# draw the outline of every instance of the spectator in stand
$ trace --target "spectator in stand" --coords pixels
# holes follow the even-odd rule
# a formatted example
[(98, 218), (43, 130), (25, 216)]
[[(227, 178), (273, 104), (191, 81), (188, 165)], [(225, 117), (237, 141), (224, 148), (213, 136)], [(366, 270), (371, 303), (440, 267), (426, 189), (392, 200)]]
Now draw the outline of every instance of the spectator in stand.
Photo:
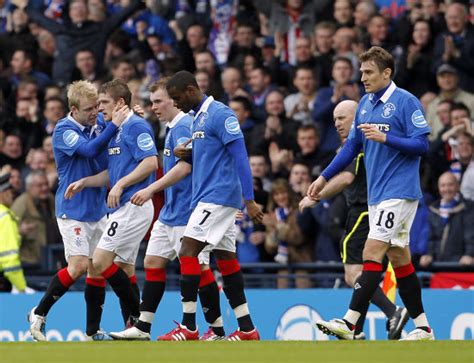
[(295, 157), (295, 162), (298, 163), (305, 164), (309, 169), (311, 178), (316, 179), (331, 161), (335, 155), (335, 151), (323, 151), (320, 149), (321, 139), (317, 128), (313, 125), (305, 125), (298, 128), (297, 135), (297, 142), (299, 150)]
[[(137, 0), (131, 0), (130, 5), (121, 11), (114, 14), (108, 17), (102, 22), (95, 22), (88, 20), (88, 10), (86, 1), (82, 0), (72, 0), (69, 4), (69, 18), (62, 23), (59, 23), (46, 17), (42, 12), (35, 9), (30, 4), (26, 9), (31, 20), (43, 28), (49, 31), (56, 36), (57, 44), (57, 51), (53, 68), (53, 80), (60, 85), (65, 85), (71, 81), (74, 64), (72, 60), (79, 49), (86, 47), (92, 49), (97, 60), (104, 60), (104, 53), (107, 40), (111, 34), (115, 29), (141, 6), (141, 1)], [(21, 8), (25, 8), (28, 4), (28, 0), (13, 0), (12, 3)], [(97, 64), (99, 70), (102, 68), (102, 62)]]
[(344, 27), (351, 27), (354, 25), (353, 18), (353, 11), (352, 4), (350, 0), (336, 0), (334, 3), (334, 9), (333, 16), (336, 21), (337, 28)]
[(435, 42), (433, 70), (437, 70), (442, 64), (448, 64), (455, 67), (458, 71), (460, 76), (459, 84), (462, 89), (469, 92), (474, 93), (474, 29), (468, 21), (468, 12), (466, 6), (458, 2), (453, 2), (447, 6), (445, 16), (447, 28), (447, 32), (440, 34)]
[(302, 163), (295, 162), (291, 168), (289, 177), (288, 182), (292, 189), (295, 194), (302, 198), (302, 197), (306, 196), (306, 192), (310, 185), (312, 180), (310, 175), (310, 171), (307, 165)]
[(367, 28), (370, 20), (372, 16), (376, 14), (377, 10), (372, 0), (363, 0), (358, 2), (355, 8), (354, 14), (354, 18), (355, 30), (359, 32), (362, 37), (366, 36), (367, 32)]
[(194, 57), (197, 52), (205, 50), (207, 48), (208, 38), (204, 27), (200, 24), (193, 24), (188, 27), (186, 31), (182, 30), (177, 21), (173, 20), (168, 24), (173, 31), (177, 40), (177, 48), (176, 50), (178, 57), (182, 59), (184, 63), (184, 69), (190, 72), (193, 72), (197, 69), (194, 61)]
[(365, 48), (368, 49), (373, 46), (379, 46), (387, 50), (394, 56), (396, 61), (399, 55), (399, 51), (395, 42), (391, 38), (387, 21), (383, 16), (379, 14), (375, 14), (370, 18), (367, 28), (367, 37), (365, 41)]
[(251, 98), (253, 105), (253, 117), (257, 122), (261, 122), (265, 120), (265, 101), (268, 95), (272, 89), (270, 71), (266, 68), (262, 67), (258, 67), (253, 69), (250, 73), (250, 78), (248, 82), (251, 90)]
[(243, 63), (243, 57), (247, 54), (251, 54), (260, 53), (260, 48), (257, 47), (255, 43), (256, 36), (254, 26), (247, 22), (238, 22), (234, 37), (234, 41), (230, 47), (227, 63), (230, 64), (239, 64)]
[[(281, 34), (284, 40), (284, 49), (282, 54), (284, 61), (292, 65), (296, 64), (295, 50), (296, 44), (296, 39), (301, 36), (310, 37), (313, 28), (315, 24), (315, 7), (316, 5), (314, 1), (293, 0), (287, 0), (282, 3), (268, 0), (256, 1), (254, 4), (258, 11), (263, 13), (268, 19), (268, 26), (269, 34)], [(328, 2), (324, 0), (318, 2)]]
[(229, 101), (237, 97), (241, 96), (249, 98), (249, 96), (243, 88), (243, 84), (241, 71), (235, 67), (226, 67), (221, 74), (221, 82), (224, 93), (221, 99), (222, 103), (229, 104)]
[(420, 266), (425, 267), (429, 266), (433, 262), (440, 262), (444, 261), (457, 262), (461, 265), (472, 265), (474, 262), (474, 223), (474, 203), (465, 200), (459, 192), (459, 184), (456, 178), (452, 173), (446, 172), (440, 176), (438, 183), (439, 191), (441, 198), (433, 203), (430, 207), (429, 222), (430, 227), (429, 248), (428, 253), (420, 258)]
[(45, 74), (34, 69), (35, 63), (35, 58), (34, 54), (30, 51), (23, 49), (17, 49), (13, 54), (10, 62), (11, 70), (12, 74), (9, 79), (13, 87), (17, 87), (21, 79), (25, 77), (29, 77), (35, 79), (40, 90), (42, 90), (47, 86), (51, 84), (51, 79)]
[(97, 73), (97, 63), (93, 51), (89, 49), (79, 49), (75, 56), (75, 75), (73, 75), (73, 80), (87, 80), (93, 82), (99, 78)]
[(308, 66), (299, 66), (296, 70), (293, 83), (298, 92), (288, 95), (284, 100), (284, 104), (287, 118), (292, 119), (302, 124), (308, 124), (313, 122), (312, 115), (316, 93), (316, 80), (312, 68)]
[(208, 50), (204, 50), (195, 52), (194, 56), (196, 68), (197, 71), (203, 70), (208, 72), (210, 76), (211, 81), (208, 95), (212, 95), (216, 99), (220, 99), (223, 93), (222, 86), (220, 80), (221, 80), (220, 71), (217, 65), (213, 54)]
[[(462, 131), (458, 134), (456, 139), (457, 143), (456, 147), (457, 155), (456, 159), (452, 161), (450, 165), (449, 170), (453, 175), (455, 175), (460, 185), (463, 180), (466, 171), (471, 164), (474, 156), (473, 151), (473, 137), (472, 133), (466, 131)], [(471, 180), (466, 183), (474, 183), (474, 180)]]
[(360, 80), (359, 64), (358, 55), (354, 51), (354, 44), (358, 42), (358, 38), (356, 32), (354, 28), (348, 27), (341, 27), (335, 32), (334, 37), (334, 41), (333, 48), (335, 51), (335, 57), (344, 57), (350, 59), (352, 63), (354, 71), (353, 75), (351, 80), (356, 82)]
[(54, 61), (54, 55), (56, 51), (56, 42), (54, 37), (49, 31), (45, 30), (41, 30), (37, 38), (38, 43), (39, 47), (38, 55), (36, 63), (37, 70), (48, 75), (52, 73), (52, 69)]
[(54, 244), (61, 243), (61, 239), (57, 225), (54, 206), (54, 198), (49, 189), (46, 174), (42, 171), (37, 170), (30, 173), (26, 179), (26, 192), (20, 195), (15, 201), (12, 206), (13, 211), (19, 219), (20, 227), (20, 233), (22, 237), (22, 242), (20, 251), (20, 255), (22, 263), (37, 265), (40, 263), (42, 247), (48, 244)]
[(253, 141), (251, 137), (253, 130), (255, 126), (255, 122), (250, 118), (251, 112), (251, 104), (247, 97), (238, 96), (233, 98), (232, 98), (228, 104), (229, 106), (234, 112), (238, 120), (244, 137), (247, 150), (252, 150), (253, 146), (252, 147)]
[(205, 94), (209, 94), (210, 90), (211, 80), (211, 78), (209, 74), (206, 70), (198, 70), (194, 72), (194, 74), (195, 78), (201, 92)]
[[(263, 222), (266, 228), (265, 249), (271, 254), (275, 255), (274, 260), (281, 264), (285, 265), (289, 263), (311, 262), (313, 253), (312, 243), (302, 232), (297, 223), (299, 197), (294, 194), (287, 181), (282, 179), (278, 179), (272, 184), (272, 188), (269, 199), (268, 212), (264, 217)], [(312, 286), (306, 270), (300, 271), (294, 271), (299, 277), (295, 277), (295, 287), (300, 288), (308, 288)], [(278, 288), (289, 288), (289, 279), (284, 276), (288, 274), (287, 270), (280, 270), (277, 285)]]
[(432, 132), (430, 135), (430, 141), (434, 140), (438, 135), (442, 127), (442, 124), (436, 113), (438, 104), (444, 100), (448, 100), (463, 104), (467, 106), (471, 114), (474, 114), (474, 94), (464, 91), (459, 88), (459, 78), (457, 69), (448, 64), (444, 64), (437, 69), (437, 83), (440, 89), (438, 96), (430, 103), (426, 112), (427, 116), (426, 118), (432, 128)]
[(65, 117), (66, 113), (65, 107), (64, 103), (62, 99), (58, 97), (51, 97), (45, 101), (44, 106), (42, 125), (47, 135), (52, 135), (54, 129), (58, 121), (64, 117)]
[(265, 155), (261, 154), (249, 154), (249, 162), (251, 169), (252, 175), (254, 179), (258, 179), (260, 182), (262, 187), (260, 188), (267, 192), (271, 191), (271, 186), (272, 182), (268, 177), (269, 171), (269, 167)]
[(433, 46), (430, 22), (419, 18), (414, 24), (411, 40), (400, 59), (395, 78), (397, 86), (405, 88), (419, 98), (427, 92), (432, 92), (436, 91), (436, 80), (431, 71), (433, 59)]
[(334, 82), (332, 86), (319, 89), (314, 105), (313, 112), (313, 118), (319, 128), (321, 135), (321, 151), (335, 151), (340, 144), (339, 137), (335, 128), (332, 115), (335, 107), (341, 100), (351, 100), (358, 101), (363, 93), (363, 89), (358, 84), (351, 81), (353, 72), (353, 66), (351, 61), (347, 58), (341, 57), (336, 57), (333, 63), (332, 70), (332, 75)]
[(18, 134), (11, 134), (6, 136), (3, 145), (0, 155), (0, 167), (5, 165), (9, 165), (13, 168), (21, 170), (24, 165), (24, 160), (23, 147), (21, 139)]
[(128, 82), (136, 76), (136, 72), (132, 61), (126, 57), (121, 57), (117, 59), (112, 63), (111, 71), (112, 79), (121, 79), (126, 82)]
[(325, 21), (321, 21), (314, 27), (314, 44), (316, 63), (315, 73), (319, 83), (319, 87), (327, 87), (330, 85), (331, 77), (331, 70), (335, 53), (333, 47), (333, 38), (336, 30), (335, 25), (331, 22)]
[(57, 187), (57, 183), (58, 179), (56, 167), (53, 150), (52, 140), (52, 136), (47, 136), (43, 141), (42, 151), (43, 149), (46, 153), (47, 159), (45, 171), (48, 179), (48, 183), (51, 187), (52, 191), (55, 192)]

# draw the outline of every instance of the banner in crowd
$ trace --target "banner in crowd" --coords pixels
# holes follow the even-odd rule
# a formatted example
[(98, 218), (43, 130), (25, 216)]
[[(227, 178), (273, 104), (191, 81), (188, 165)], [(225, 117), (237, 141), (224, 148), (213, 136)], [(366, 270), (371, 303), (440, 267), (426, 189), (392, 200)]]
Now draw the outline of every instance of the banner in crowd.
[(474, 289), (474, 273), (433, 273), (430, 282), (430, 288), (445, 289)]
[[(343, 316), (350, 300), (352, 290), (312, 289), (310, 290), (248, 290), (247, 295), (253, 319), (263, 339), (268, 340), (325, 340), (332, 339), (321, 333), (315, 326), (317, 319), (329, 319)], [(472, 340), (474, 336), (474, 290), (447, 290), (425, 289), (423, 293), (425, 310), (437, 339), (447, 339)], [(65, 295), (53, 308), (48, 316), (46, 329), (48, 340), (60, 341), (83, 340), (85, 327), (85, 304), (83, 294), (79, 292), (72, 292)], [(27, 312), (40, 300), (42, 294), (22, 295), (0, 294), (0, 341), (22, 341), (31, 340), (26, 319)], [(152, 329), (153, 338), (174, 328), (173, 319), (180, 322), (182, 309), (179, 292), (174, 291), (166, 293), (159, 307)], [(113, 292), (107, 292), (102, 323), (102, 328), (108, 331), (119, 331), (124, 328), (117, 299)], [(375, 340), (387, 340), (385, 328), (386, 320), (384, 314), (372, 306), (367, 316), (364, 330), (368, 339)], [(236, 321), (223, 293), (221, 296), (222, 310), (226, 333), (230, 334), (236, 327)], [(208, 329), (198, 305), (198, 325), (202, 334)], [(407, 333), (414, 328), (411, 320), (405, 328)]]

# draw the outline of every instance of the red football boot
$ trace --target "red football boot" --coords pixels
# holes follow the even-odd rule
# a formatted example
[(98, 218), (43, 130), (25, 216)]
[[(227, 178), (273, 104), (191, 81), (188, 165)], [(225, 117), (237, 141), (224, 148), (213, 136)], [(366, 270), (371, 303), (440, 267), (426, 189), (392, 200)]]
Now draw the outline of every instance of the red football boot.
[(199, 340), (199, 334), (198, 330), (192, 331), (186, 328), (186, 326), (182, 325), (175, 321), (176, 325), (178, 326), (168, 333), (163, 335), (157, 338), (159, 339), (156, 340), (163, 341), (180, 341)]

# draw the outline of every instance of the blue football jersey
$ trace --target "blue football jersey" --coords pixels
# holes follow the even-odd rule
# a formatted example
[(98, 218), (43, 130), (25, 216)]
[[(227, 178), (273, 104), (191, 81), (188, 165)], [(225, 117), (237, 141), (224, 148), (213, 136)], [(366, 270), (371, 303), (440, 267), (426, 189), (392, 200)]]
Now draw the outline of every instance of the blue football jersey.
[(384, 144), (366, 139), (362, 131), (357, 128), (358, 125), (365, 123), (376, 125), (382, 132), (399, 137), (409, 138), (429, 134), (431, 130), (424, 116), (422, 105), (414, 95), (398, 87), (392, 82), (380, 99), (376, 100), (373, 94), (367, 94), (360, 101), (350, 133), (348, 138), (363, 145), (368, 189), (368, 204), (373, 205), (389, 199), (400, 199), (417, 200), (421, 198), (421, 193), (419, 169), (421, 157), (404, 154), (404, 153)]
[[(144, 158), (151, 156), (156, 156), (157, 152), (152, 129), (146, 120), (131, 112), (129, 117), (118, 129), (108, 145), (108, 170), (111, 188), (116, 184), (118, 180), (131, 173)], [(128, 202), (134, 193), (146, 187), (155, 181), (155, 173), (151, 173), (148, 177), (141, 181), (124, 189), (120, 199), (120, 207)]]
[[(171, 226), (182, 226), (186, 225), (191, 214), (192, 180), (191, 174), (174, 184), (164, 190), (165, 196), (165, 203), (160, 212), (159, 219), (162, 223)], [(181, 112), (171, 121), (167, 125), (167, 133), (165, 138), (165, 142), (163, 154), (163, 158), (164, 174), (168, 173), (179, 161), (180, 159), (174, 156), (173, 151), (175, 147), (188, 141), (191, 137), (191, 125), (194, 118)]]
[(239, 123), (233, 111), (221, 102), (215, 101), (212, 97), (208, 97), (195, 114), (192, 126), (192, 160), (193, 164), (192, 185), (193, 194), (192, 199), (192, 209), (196, 206), (198, 202), (212, 203), (239, 209), (242, 205), (242, 188), (232, 156), (226, 148), (226, 144), (243, 137)]
[(86, 188), (69, 200), (64, 199), (64, 194), (68, 186), (72, 183), (82, 178), (94, 175), (106, 169), (106, 165), (104, 161), (107, 157), (107, 150), (105, 150), (95, 159), (79, 156), (76, 152), (79, 147), (97, 136), (105, 127), (104, 120), (98, 117), (96, 126), (89, 130), (77, 122), (69, 115), (59, 121), (54, 130), (52, 139), (54, 156), (57, 168), (59, 183), (55, 198), (56, 217), (65, 218), (86, 222), (94, 222), (100, 220), (106, 213), (106, 187)]

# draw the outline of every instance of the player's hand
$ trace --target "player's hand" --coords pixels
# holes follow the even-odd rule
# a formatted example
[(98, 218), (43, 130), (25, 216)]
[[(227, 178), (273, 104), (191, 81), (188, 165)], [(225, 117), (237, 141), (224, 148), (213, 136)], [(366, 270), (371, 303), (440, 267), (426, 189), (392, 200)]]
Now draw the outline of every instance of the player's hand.
[(112, 123), (113, 123), (118, 127), (120, 127), (123, 122), (126, 118), (130, 110), (128, 106), (118, 107), (120, 106), (115, 106), (112, 116)]
[(459, 263), (461, 265), (468, 266), (473, 264), (474, 263), (474, 259), (473, 257), (468, 255), (465, 255), (460, 258)]
[(115, 208), (119, 206), (120, 202), (120, 198), (123, 192), (123, 188), (118, 184), (116, 184), (110, 191), (108, 195), (107, 202), (108, 207), (111, 208)]
[(320, 197), (319, 194), (322, 190), (326, 184), (327, 182), (324, 177), (320, 176), (309, 186), (307, 193), (307, 196), (311, 199), (317, 201), (319, 201)]
[(136, 104), (136, 105), (133, 106), (132, 109), (134, 113), (143, 118), (144, 118), (145, 114), (145, 112), (141, 105)]
[(422, 267), (426, 267), (432, 263), (433, 259), (434, 258), (430, 255), (424, 255), (420, 257), (419, 265)]
[(386, 134), (381, 131), (374, 125), (364, 124), (360, 124), (358, 127), (364, 134), (367, 139), (370, 140), (381, 143), (385, 143), (386, 141)]
[(241, 221), (243, 220), (245, 216), (244, 213), (240, 210), (238, 210), (236, 214), (235, 220), (237, 221)]
[(245, 205), (246, 203), (247, 212), (249, 216), (253, 221), (257, 223), (261, 223), (264, 215), (260, 206), (253, 200), (250, 201), (246, 201)]
[(319, 202), (317, 201), (312, 199), (307, 196), (300, 201), (299, 206), (299, 211), (302, 213), (306, 208), (310, 208), (314, 206)]
[(192, 148), (188, 147), (192, 141), (192, 139), (190, 139), (184, 143), (179, 145), (175, 147), (173, 151), (175, 156), (181, 159), (190, 159), (192, 156)]
[(144, 203), (152, 198), (153, 194), (152, 192), (147, 189), (149, 188), (145, 188), (137, 192), (133, 195), (131, 199), (131, 203), (136, 205), (138, 206), (142, 206)]
[(73, 196), (81, 191), (85, 188), (85, 183), (84, 179), (81, 179), (77, 181), (70, 184), (67, 188), (64, 194), (65, 199), (70, 200)]

